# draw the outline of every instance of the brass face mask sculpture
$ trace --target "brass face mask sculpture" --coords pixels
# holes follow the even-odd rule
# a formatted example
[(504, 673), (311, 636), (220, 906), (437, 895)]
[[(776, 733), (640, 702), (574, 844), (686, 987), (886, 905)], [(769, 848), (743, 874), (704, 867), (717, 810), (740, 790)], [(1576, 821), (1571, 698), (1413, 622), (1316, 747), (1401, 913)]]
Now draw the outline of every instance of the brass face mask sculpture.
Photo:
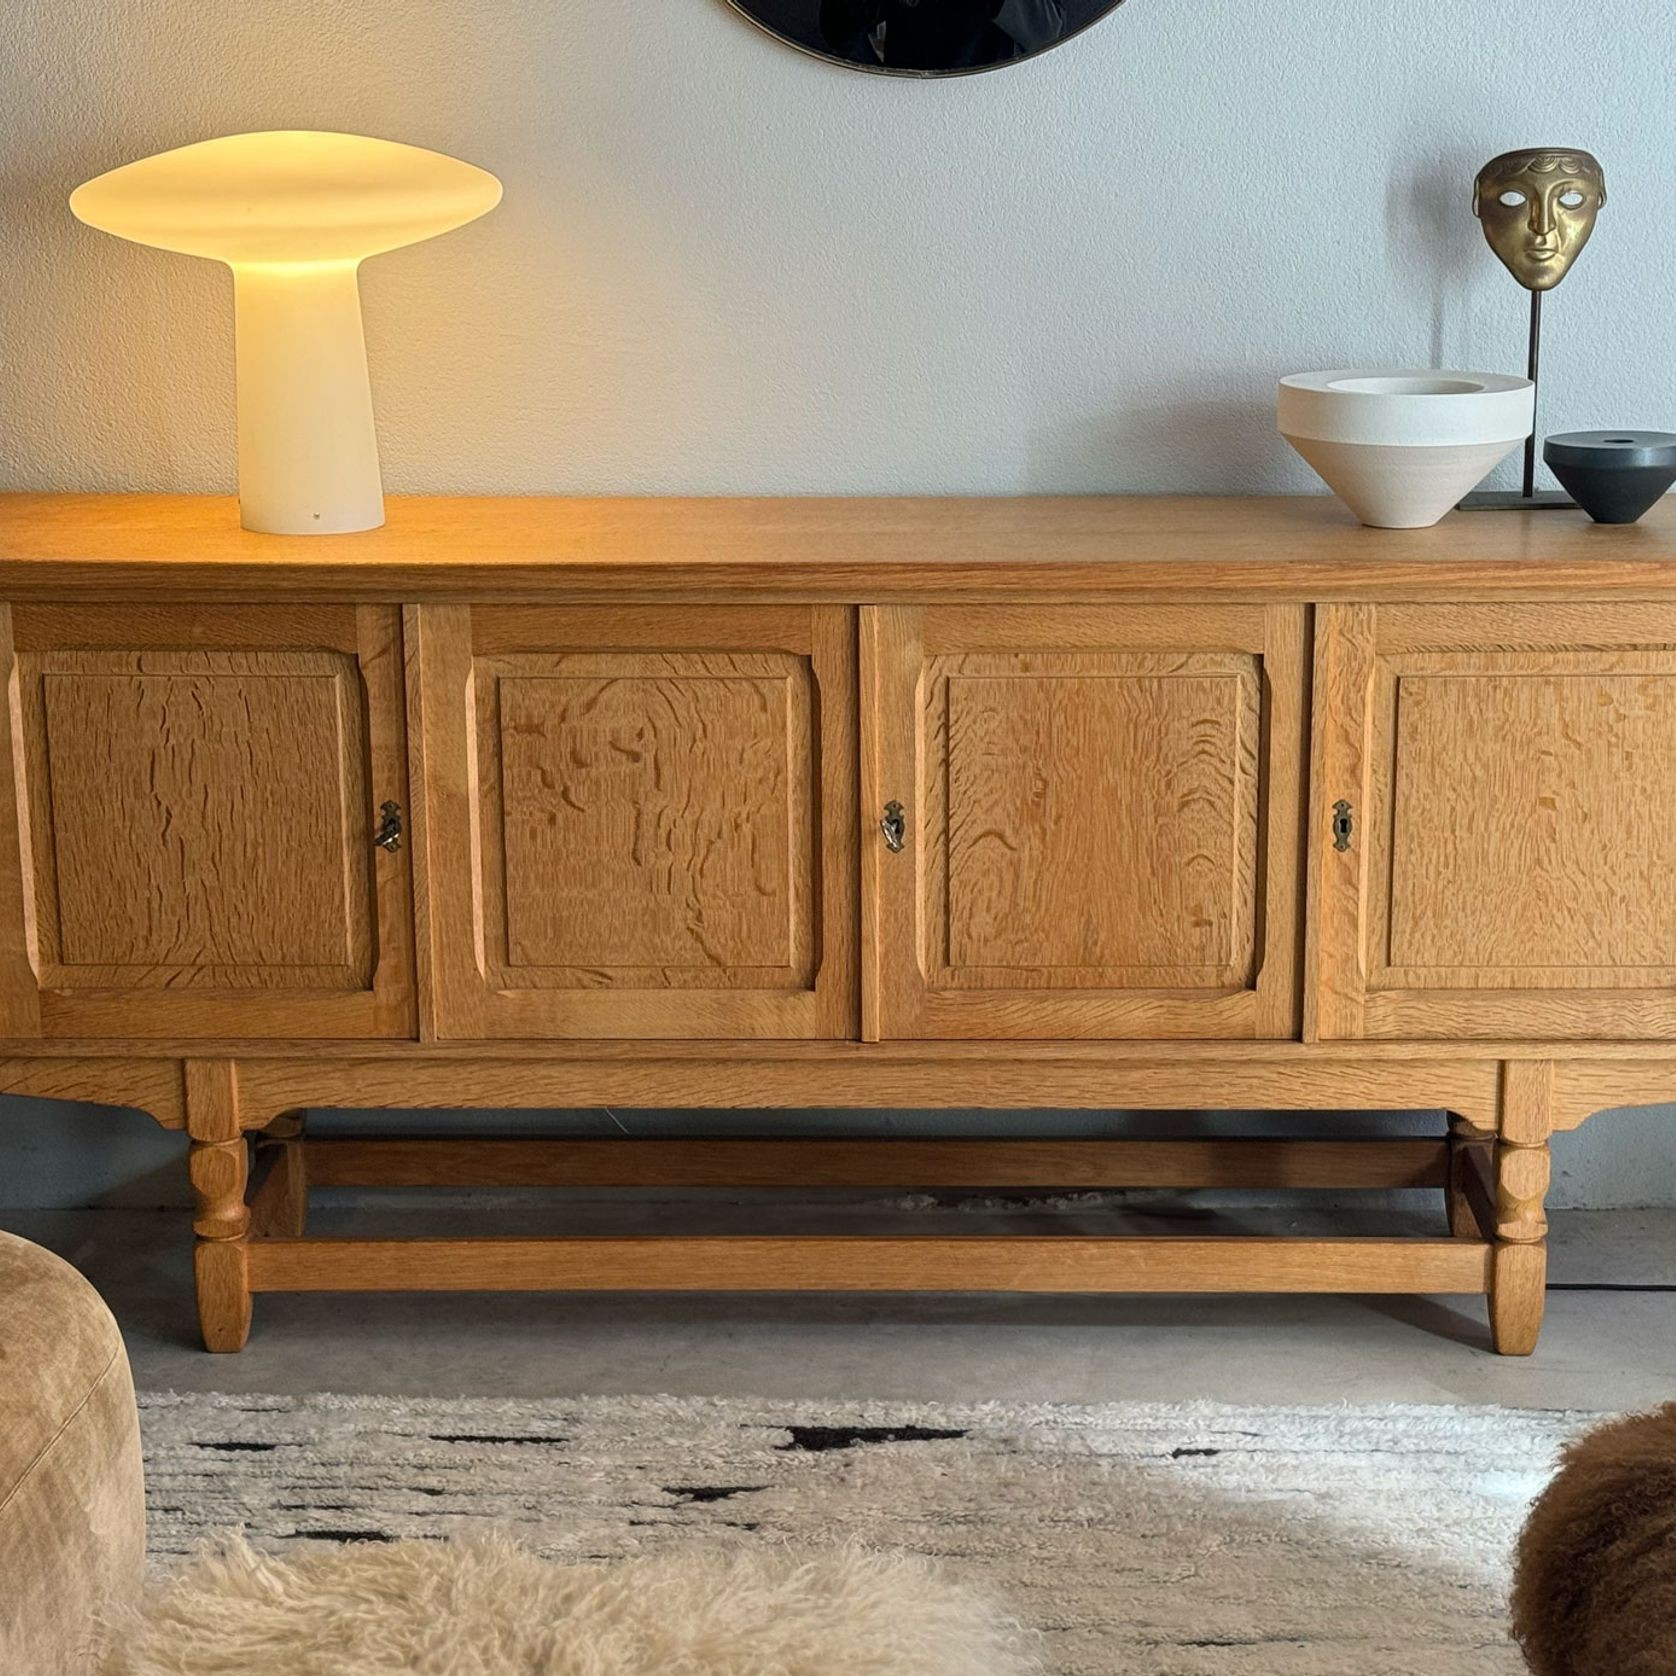
[(1477, 177), (1474, 210), (1481, 221), (1487, 242), (1521, 286), (1536, 293), (1554, 288), (1563, 279), (1592, 234), (1599, 210), (1607, 200), (1602, 165), (1587, 151), (1552, 148), (1536, 148), (1505, 153), (1486, 164)]

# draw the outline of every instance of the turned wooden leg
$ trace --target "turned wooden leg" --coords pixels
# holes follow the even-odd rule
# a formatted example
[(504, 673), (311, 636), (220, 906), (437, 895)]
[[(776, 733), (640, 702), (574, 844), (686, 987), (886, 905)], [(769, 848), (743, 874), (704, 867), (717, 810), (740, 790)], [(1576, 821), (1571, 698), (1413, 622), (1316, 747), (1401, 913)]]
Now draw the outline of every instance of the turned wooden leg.
[(199, 1324), (206, 1349), (219, 1352), (239, 1351), (247, 1341), (251, 1318), (246, 1243), (251, 1216), (245, 1199), (249, 1170), (249, 1150), (239, 1122), (236, 1069), (231, 1061), (187, 1061), (185, 1068), (185, 1101), (190, 1148), (188, 1162), (194, 1195), (195, 1267)]
[(1487, 1163), (1495, 1145), (1495, 1132), (1481, 1129), (1470, 1120), (1457, 1114), (1449, 1114), (1449, 1172), (1444, 1192), (1451, 1237), (1478, 1239), (1485, 1237), (1467, 1194), (1465, 1180), (1476, 1153), (1485, 1154)]
[(1528, 1355), (1535, 1350), (1543, 1321), (1547, 1263), (1545, 1198), (1551, 1179), (1552, 1065), (1520, 1062), (1504, 1066), (1503, 1108), (1495, 1158), (1496, 1237), (1492, 1255), (1490, 1310), (1494, 1348), (1503, 1355)]

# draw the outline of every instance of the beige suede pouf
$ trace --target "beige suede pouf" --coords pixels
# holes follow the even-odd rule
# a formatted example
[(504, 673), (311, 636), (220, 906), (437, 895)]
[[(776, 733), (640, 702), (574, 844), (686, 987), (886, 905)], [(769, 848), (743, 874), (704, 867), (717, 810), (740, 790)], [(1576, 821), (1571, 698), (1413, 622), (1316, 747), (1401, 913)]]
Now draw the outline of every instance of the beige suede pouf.
[(92, 1287), (67, 1263), (19, 1238), (0, 1232), (0, 1670), (11, 1676), (87, 1676), (97, 1617), (133, 1603), (143, 1584), (145, 1521), (140, 1440), (130, 1371), (117, 1325)]

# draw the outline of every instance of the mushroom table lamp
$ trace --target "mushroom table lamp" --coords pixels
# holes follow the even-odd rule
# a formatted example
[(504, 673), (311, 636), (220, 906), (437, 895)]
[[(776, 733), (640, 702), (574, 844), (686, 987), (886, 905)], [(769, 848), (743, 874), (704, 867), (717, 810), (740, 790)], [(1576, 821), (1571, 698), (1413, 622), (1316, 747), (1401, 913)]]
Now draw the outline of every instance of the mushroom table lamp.
[(89, 225), (144, 245), (227, 262), (234, 276), (241, 521), (246, 529), (283, 534), (338, 533), (374, 528), (383, 523), (383, 501), (357, 278), (363, 259), (447, 232), (485, 214), (501, 199), (501, 184), (487, 171), (428, 150), (379, 139), (316, 131), (276, 131), (229, 136), (175, 149), (117, 168), (79, 187), (69, 199), (73, 214)]

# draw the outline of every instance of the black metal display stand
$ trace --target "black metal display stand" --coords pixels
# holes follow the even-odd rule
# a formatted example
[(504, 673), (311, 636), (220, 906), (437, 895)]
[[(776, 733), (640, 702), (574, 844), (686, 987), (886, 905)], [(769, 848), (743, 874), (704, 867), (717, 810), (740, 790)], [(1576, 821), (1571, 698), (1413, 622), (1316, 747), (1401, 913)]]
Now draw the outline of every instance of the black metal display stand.
[(1562, 490), (1537, 492), (1535, 485), (1537, 450), (1537, 411), (1540, 400), (1540, 369), (1543, 291), (1533, 289), (1530, 294), (1530, 317), (1527, 362), (1527, 376), (1534, 387), (1532, 432), (1525, 442), (1521, 491), (1489, 491), (1472, 493), (1460, 503), (1460, 510), (1555, 510), (1575, 507), (1576, 502)]

